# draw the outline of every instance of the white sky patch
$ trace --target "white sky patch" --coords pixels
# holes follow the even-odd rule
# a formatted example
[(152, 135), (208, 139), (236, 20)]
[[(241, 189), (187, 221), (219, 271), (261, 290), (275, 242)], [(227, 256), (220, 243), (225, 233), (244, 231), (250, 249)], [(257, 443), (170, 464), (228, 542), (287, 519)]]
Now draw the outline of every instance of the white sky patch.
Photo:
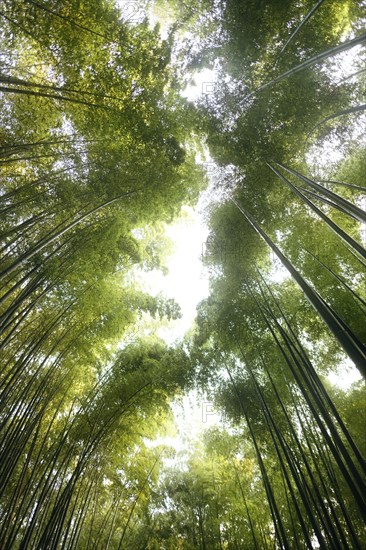
[(274, 253), (270, 255), (271, 263), (271, 269), (269, 273), (269, 281), (276, 283), (281, 283), (285, 280), (291, 277), (290, 273), (284, 266)]
[(215, 93), (215, 91), (217, 84), (217, 75), (216, 71), (209, 69), (203, 69), (205, 70), (194, 72), (191, 76), (191, 83), (181, 93), (182, 96), (193, 102), (203, 96), (207, 96)]
[[(347, 150), (342, 139), (333, 133), (325, 139), (318, 143), (313, 144), (305, 156), (308, 166), (310, 167), (321, 176), (326, 175), (330, 168), (334, 166), (346, 156)], [(335, 84), (341, 83), (341, 81), (352, 75), (364, 67), (360, 64), (360, 60), (365, 51), (363, 46), (358, 46), (329, 59), (327, 63), (320, 67), (320, 70), (325, 72), (332, 79)], [(364, 117), (358, 113), (356, 119), (350, 115), (346, 115), (349, 123), (348, 130), (350, 133), (350, 141), (354, 140), (360, 143), (365, 141), (365, 126)], [(344, 121), (344, 117), (340, 117), (339, 121)], [(316, 130), (314, 126), (315, 134), (310, 137), (316, 136)], [(337, 119), (332, 122), (338, 123)], [(352, 82), (354, 78), (348, 81)]]
[(196, 305), (209, 295), (209, 286), (208, 277), (204, 270), (201, 260), (203, 245), (207, 238), (208, 231), (197, 212), (188, 206), (184, 206), (182, 210), (183, 216), (173, 224), (166, 227), (166, 235), (174, 242), (175, 250), (166, 263), (169, 272), (165, 276), (159, 269), (148, 272), (139, 271), (138, 276), (144, 290), (154, 296), (161, 292), (168, 298), (174, 298), (180, 306), (182, 311), (182, 319), (170, 322), (169, 327), (160, 327), (156, 333), (169, 344), (182, 337), (191, 327), (196, 315)]
[(355, 382), (359, 382), (362, 378), (361, 374), (356, 367), (355, 367), (350, 359), (346, 358), (338, 367), (336, 371), (332, 372), (327, 375), (327, 379), (334, 385), (340, 388), (344, 391), (348, 391)]
[(203, 432), (214, 426), (222, 426), (224, 419), (219, 412), (215, 410), (212, 402), (204, 397), (200, 397), (195, 389), (180, 399), (173, 402), (171, 406), (174, 416), (177, 432), (176, 436), (160, 437), (154, 440), (146, 440), (145, 443), (148, 447), (153, 447), (161, 445), (166, 445), (173, 448), (177, 454), (174, 458), (164, 458), (164, 463), (167, 467), (180, 465), (183, 469), (195, 444), (202, 439)]
[(350, 49), (337, 54), (336, 56), (331, 57), (328, 61), (320, 70), (323, 70), (331, 74), (332, 79), (337, 83), (349, 77), (359, 69), (358, 65), (364, 51), (364, 48), (361, 44)]

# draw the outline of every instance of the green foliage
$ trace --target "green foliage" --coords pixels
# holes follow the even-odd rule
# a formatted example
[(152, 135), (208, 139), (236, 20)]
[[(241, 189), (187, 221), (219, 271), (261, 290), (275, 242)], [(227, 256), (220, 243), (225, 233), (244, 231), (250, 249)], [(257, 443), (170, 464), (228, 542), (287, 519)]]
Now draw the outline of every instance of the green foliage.
[[(276, 77), (363, 32), (362, 2), (264, 1), (194, 2), (158, 1), (149, 7), (169, 26), (166, 38), (145, 17), (135, 24), (127, 21), (112, 0), (20, 1), (3, 0), (0, 11), (0, 215), (1, 260), (0, 339), (2, 362), (0, 381), (0, 548), (160, 549), (363, 548), (366, 543), (364, 528), (365, 493), (364, 388), (358, 381), (346, 391), (334, 387), (327, 376), (342, 370), (348, 358), (339, 343), (347, 336), (360, 357), (366, 352), (364, 266), (359, 250), (366, 237), (350, 203), (363, 207), (365, 160), (361, 131), (364, 76), (361, 45), (347, 76), (337, 69), (338, 56), (326, 55), (323, 60), (278, 81)], [(209, 192), (226, 197), (208, 206), (209, 234), (204, 262), (210, 273), (210, 296), (198, 305), (196, 323), (182, 344), (169, 347), (155, 336), (144, 337), (145, 319), (158, 328), (182, 314), (174, 299), (159, 293), (155, 298), (142, 291), (133, 275), (140, 270), (164, 269), (171, 245), (164, 235), (165, 224), (175, 220), (183, 204), (194, 205), (205, 185), (196, 158), (207, 146), (219, 172)], [(207, 395), (224, 418), (187, 451), (176, 452), (164, 442), (173, 430), (172, 402), (191, 390)], [(216, 68), (219, 83), (214, 93), (192, 104), (179, 95), (195, 69)], [(275, 244), (286, 268), (298, 273), (297, 281), (279, 275)], [(271, 167), (293, 168), (286, 182)], [(183, 469), (168, 462), (186, 455)], [(326, 158), (327, 151), (338, 146), (338, 158)], [(319, 299), (314, 308), (307, 301), (312, 291)], [(302, 175), (322, 184), (310, 188)], [(338, 227), (351, 237), (346, 244)], [(304, 201), (297, 188), (314, 202)]]

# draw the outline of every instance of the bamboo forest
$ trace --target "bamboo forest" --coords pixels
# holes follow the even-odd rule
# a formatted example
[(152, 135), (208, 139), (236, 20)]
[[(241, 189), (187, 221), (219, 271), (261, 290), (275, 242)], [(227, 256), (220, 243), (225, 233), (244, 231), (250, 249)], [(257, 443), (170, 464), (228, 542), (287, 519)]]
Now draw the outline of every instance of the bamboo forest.
[(1, 0), (0, 5), (0, 513), (0, 550), (230, 550), (366, 550), (366, 30), (366, 0)]

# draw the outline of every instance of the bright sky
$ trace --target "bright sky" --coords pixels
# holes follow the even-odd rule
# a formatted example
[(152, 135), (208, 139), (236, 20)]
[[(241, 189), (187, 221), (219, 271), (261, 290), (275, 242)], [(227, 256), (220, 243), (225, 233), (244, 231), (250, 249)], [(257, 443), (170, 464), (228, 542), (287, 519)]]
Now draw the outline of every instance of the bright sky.
[(204, 97), (215, 93), (215, 88), (217, 85), (217, 73), (213, 70), (208, 69), (204, 69), (199, 72), (194, 72), (192, 75), (192, 84), (186, 87), (186, 89), (182, 92), (182, 96), (187, 98), (190, 102), (203, 96)]
[(176, 455), (172, 458), (165, 458), (163, 461), (167, 467), (178, 466), (181, 470), (185, 468), (187, 461), (191, 455), (194, 445), (202, 439), (203, 432), (213, 426), (223, 426), (224, 419), (219, 412), (214, 409), (213, 403), (206, 398), (201, 398), (194, 389), (180, 400), (175, 402), (171, 405), (174, 417), (177, 433), (173, 436), (160, 437), (152, 441), (146, 440), (145, 444), (150, 447), (158, 446), (163, 444), (172, 447), (176, 451)]
[(174, 298), (181, 308), (182, 318), (169, 324), (169, 328), (165, 327), (158, 330), (158, 335), (165, 340), (168, 344), (172, 344), (177, 338), (182, 338), (190, 328), (196, 315), (196, 305), (208, 295), (208, 278), (200, 259), (204, 242), (205, 242), (209, 231), (196, 211), (185, 205), (182, 209), (182, 217), (172, 225), (166, 227), (166, 235), (174, 242), (175, 250), (166, 263), (169, 273), (165, 276), (161, 271), (155, 270), (148, 272), (139, 271), (139, 279), (144, 289), (154, 296), (161, 292), (168, 298)]
[(330, 382), (334, 385), (340, 388), (345, 391), (349, 390), (354, 383), (362, 380), (362, 376), (358, 370), (351, 361), (350, 359), (346, 358), (339, 366), (335, 372), (330, 373), (327, 377)]

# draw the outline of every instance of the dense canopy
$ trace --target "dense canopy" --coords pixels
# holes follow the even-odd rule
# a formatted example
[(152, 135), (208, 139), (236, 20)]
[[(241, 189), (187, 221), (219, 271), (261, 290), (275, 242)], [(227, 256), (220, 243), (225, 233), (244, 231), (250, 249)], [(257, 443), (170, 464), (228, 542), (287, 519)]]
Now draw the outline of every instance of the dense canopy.
[[(366, 547), (366, 444), (365, 435), (366, 319), (366, 205), (365, 4), (362, 0), (186, 0), (119, 1), (115, 0), (3, 0), (0, 7), (0, 359), (0, 549), (161, 550), (361, 549)], [(209, 231), (200, 258), (209, 279), (209, 295), (200, 301), (191, 330), (171, 343), (161, 338), (161, 329), (177, 322), (183, 313), (174, 295), (148, 292), (140, 280), (166, 268), (173, 245), (166, 236), (166, 227), (178, 219), (187, 206), (199, 212)], [(204, 413), (201, 424), (216, 412), (220, 419), (194, 436), (193, 419), (186, 439), (174, 418), (180, 405), (193, 398)]]

